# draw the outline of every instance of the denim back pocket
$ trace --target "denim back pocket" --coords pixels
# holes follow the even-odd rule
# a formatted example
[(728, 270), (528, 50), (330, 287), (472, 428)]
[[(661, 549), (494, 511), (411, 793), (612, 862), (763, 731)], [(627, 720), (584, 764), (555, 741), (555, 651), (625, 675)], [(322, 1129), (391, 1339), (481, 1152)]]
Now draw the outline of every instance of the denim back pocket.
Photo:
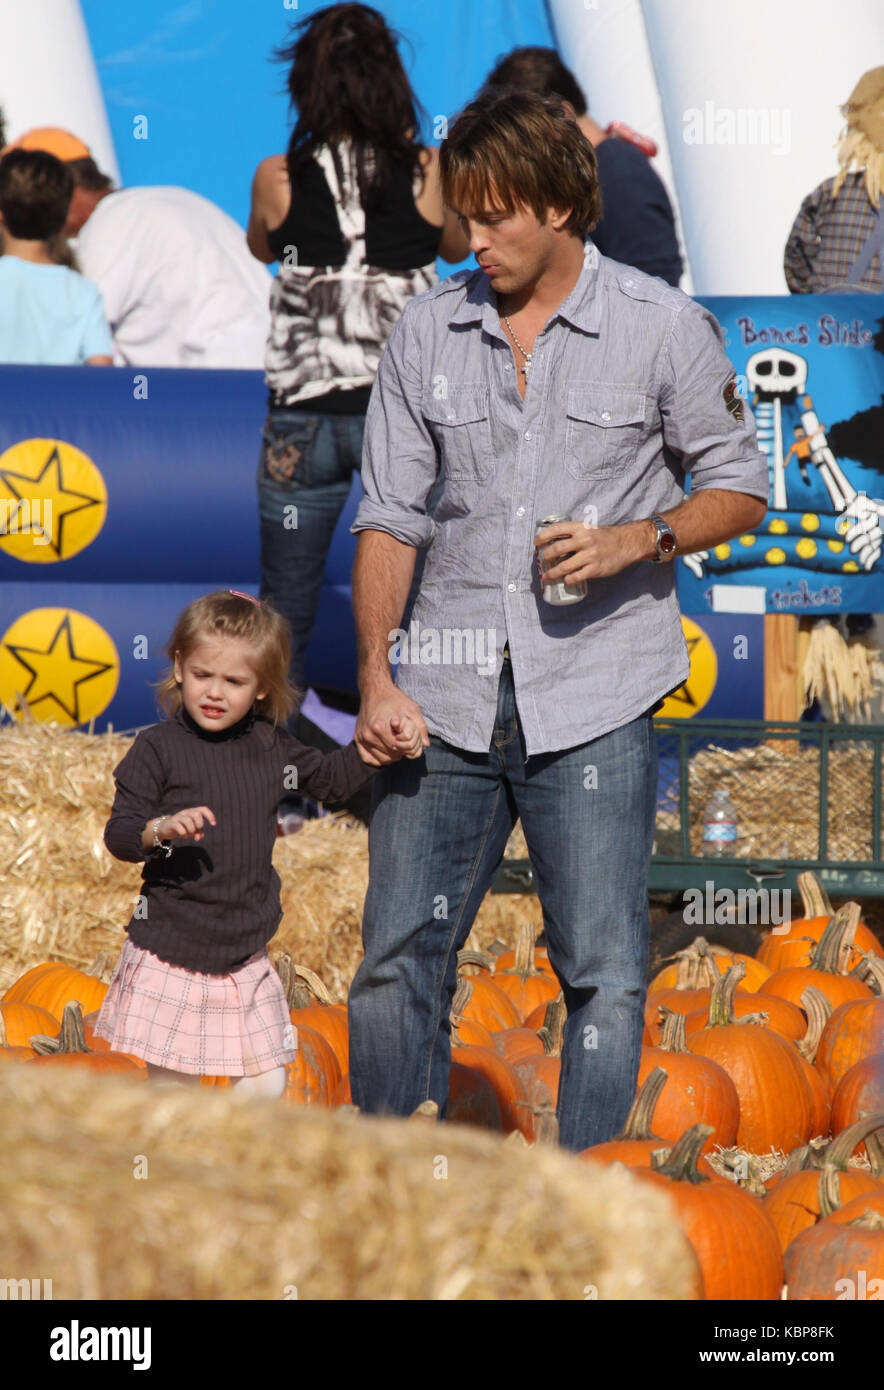
[(440, 451), (445, 476), (453, 480), (487, 481), (493, 469), (487, 387), (483, 385), (450, 385), (446, 383), (444, 396), (426, 392), (421, 403), (422, 414)]
[(633, 460), (643, 439), (647, 397), (644, 393), (631, 388), (615, 386), (602, 382), (569, 385), (566, 397), (567, 428), (565, 450), (567, 468), (572, 477), (581, 480), (611, 476)]
[(310, 486), (312, 482), (312, 450), (318, 426), (317, 416), (305, 413), (289, 411), (284, 414), (269, 414), (262, 431), (263, 436), (259, 466), (259, 481), (286, 488)]

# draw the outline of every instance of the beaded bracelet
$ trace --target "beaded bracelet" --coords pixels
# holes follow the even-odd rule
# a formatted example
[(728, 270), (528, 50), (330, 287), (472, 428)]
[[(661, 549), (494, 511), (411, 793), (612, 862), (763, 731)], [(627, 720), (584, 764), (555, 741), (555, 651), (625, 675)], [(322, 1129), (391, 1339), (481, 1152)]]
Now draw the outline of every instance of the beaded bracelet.
[(159, 817), (154, 821), (153, 830), (153, 853), (155, 854), (161, 851), (167, 858), (171, 856), (172, 852), (172, 848), (169, 842), (160, 840), (158, 836), (158, 825), (166, 817)]

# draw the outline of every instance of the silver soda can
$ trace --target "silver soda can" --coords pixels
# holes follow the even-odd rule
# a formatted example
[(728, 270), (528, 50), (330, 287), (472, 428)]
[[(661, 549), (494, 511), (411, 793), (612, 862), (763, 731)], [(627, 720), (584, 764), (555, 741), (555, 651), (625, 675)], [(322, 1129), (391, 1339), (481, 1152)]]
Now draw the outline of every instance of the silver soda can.
[[(545, 582), (544, 575), (543, 555), (545, 547), (536, 550), (538, 569), (543, 599), (552, 605), (564, 605), (578, 602), (587, 596), (588, 588), (585, 581), (571, 583), (560, 580), (552, 582)], [(538, 532), (546, 527), (561, 522), (573, 520), (565, 515), (554, 515), (538, 519), (535, 528), (535, 539)], [(555, 556), (553, 563), (557, 564), (570, 556)]]

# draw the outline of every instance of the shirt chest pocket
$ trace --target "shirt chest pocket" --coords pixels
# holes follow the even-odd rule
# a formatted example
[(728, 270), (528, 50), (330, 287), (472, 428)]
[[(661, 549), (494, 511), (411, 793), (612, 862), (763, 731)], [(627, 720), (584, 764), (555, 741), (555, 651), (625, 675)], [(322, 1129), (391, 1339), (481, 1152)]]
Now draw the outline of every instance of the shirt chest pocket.
[(613, 476), (632, 462), (644, 437), (647, 395), (633, 389), (616, 387), (601, 382), (583, 384), (567, 388), (566, 405), (567, 424), (565, 450), (566, 467), (571, 476), (581, 480)]
[(487, 386), (451, 385), (440, 381), (444, 394), (426, 393), (422, 400), (422, 413), (440, 453), (445, 476), (453, 480), (468, 480), (483, 483), (490, 477), (493, 467)]

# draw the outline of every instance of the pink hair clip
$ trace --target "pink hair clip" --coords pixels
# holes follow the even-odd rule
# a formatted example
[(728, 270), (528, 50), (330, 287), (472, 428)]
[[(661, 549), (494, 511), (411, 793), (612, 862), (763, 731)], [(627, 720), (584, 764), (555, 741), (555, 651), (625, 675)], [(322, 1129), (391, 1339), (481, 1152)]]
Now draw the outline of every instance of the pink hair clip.
[(260, 600), (249, 594), (244, 592), (231, 589), (227, 591), (232, 595), (242, 598), (260, 607), (261, 603)]

